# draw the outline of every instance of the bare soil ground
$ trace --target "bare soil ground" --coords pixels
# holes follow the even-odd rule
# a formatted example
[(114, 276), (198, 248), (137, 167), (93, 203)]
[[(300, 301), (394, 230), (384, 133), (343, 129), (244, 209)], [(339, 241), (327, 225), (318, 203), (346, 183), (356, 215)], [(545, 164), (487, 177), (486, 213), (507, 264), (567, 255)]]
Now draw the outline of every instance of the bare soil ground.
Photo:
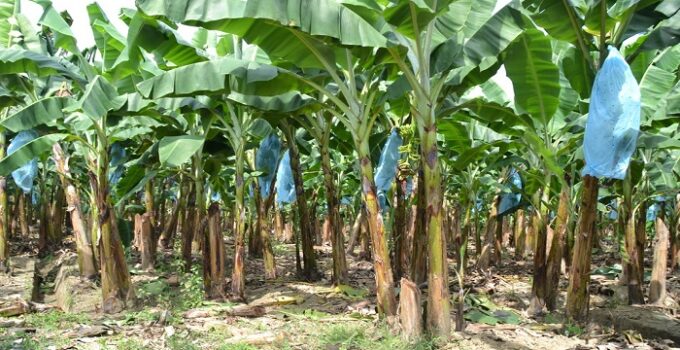
[[(473, 349), (477, 350), (494, 349), (666, 349), (680, 346), (680, 316), (672, 299), (678, 300), (680, 289), (680, 275), (670, 275), (668, 283), (670, 300), (668, 308), (627, 307), (621, 289), (617, 284), (611, 247), (597, 251), (591, 289), (591, 324), (585, 325), (566, 324), (561, 313), (548, 313), (536, 319), (528, 318), (524, 311), (529, 303), (531, 284), (531, 260), (517, 261), (504, 256), (503, 265), (484, 272), (471, 270), (465, 278), (467, 293), (466, 316), (469, 320), (465, 332), (452, 332), (450, 340), (430, 340), (408, 341), (401, 339), (396, 327), (378, 319), (375, 310), (375, 288), (371, 263), (348, 255), (351, 281), (349, 286), (333, 287), (329, 280), (331, 258), (329, 246), (316, 246), (320, 268), (327, 278), (312, 283), (300, 282), (296, 275), (294, 245), (276, 244), (274, 248), (279, 278), (274, 281), (264, 281), (261, 259), (246, 259), (248, 305), (264, 307), (264, 314), (256, 317), (232, 316), (231, 312), (245, 306), (223, 301), (207, 301), (203, 299), (200, 267), (197, 263), (191, 274), (182, 272), (181, 262), (172, 251), (159, 252), (155, 272), (131, 270), (138, 301), (134, 308), (115, 315), (105, 315), (98, 309), (99, 291), (90, 283), (75, 283), (69, 286), (72, 299), (71, 313), (56, 310), (0, 318), (0, 349), (273, 349)], [(67, 247), (46, 258), (37, 259), (28, 245), (14, 250), (12, 276), (0, 276), (0, 304), (31, 296), (36, 288), (39, 293), (32, 298), (41, 305), (59, 305), (56, 280), (64, 280), (64, 265), (73, 264), (72, 250)], [(227, 241), (227, 257), (232, 256), (232, 242)], [(452, 296), (456, 293), (457, 285), (451, 275)], [(134, 265), (138, 257), (131, 252), (130, 264)], [(35, 275), (40, 276), (38, 286), (34, 283)], [(233, 265), (227, 261), (228, 270)]]

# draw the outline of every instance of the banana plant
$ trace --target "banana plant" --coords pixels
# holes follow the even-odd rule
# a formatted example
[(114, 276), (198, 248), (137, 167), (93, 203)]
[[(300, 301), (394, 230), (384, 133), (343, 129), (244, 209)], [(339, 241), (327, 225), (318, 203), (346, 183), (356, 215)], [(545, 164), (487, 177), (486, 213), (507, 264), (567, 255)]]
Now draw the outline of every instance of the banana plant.
[[(95, 245), (99, 248), (99, 261), (101, 268), (102, 291), (104, 300), (104, 310), (114, 312), (125, 306), (134, 294), (131, 287), (128, 271), (118, 231), (108, 183), (108, 153), (110, 142), (107, 124), (107, 118), (110, 112), (119, 110), (126, 102), (125, 97), (118, 95), (114, 88), (102, 76), (98, 76), (88, 84), (77, 100), (73, 99), (68, 104), (54, 108), (49, 113), (46, 108), (53, 100), (45, 99), (34, 102), (42, 112), (31, 120), (24, 118), (19, 114), (7, 120), (9, 127), (31, 128), (42, 124), (55, 123), (65, 125), (67, 133), (50, 133), (40, 137), (22, 147), (14, 154), (0, 161), (0, 167), (4, 171), (15, 168), (19, 164), (25, 163), (27, 159), (48, 153), (56, 143), (67, 138), (73, 141), (78, 141), (84, 146), (83, 150), (89, 167), (88, 173), (93, 201), (97, 206), (91, 209), (97, 213), (97, 220), (93, 224), (96, 235)], [(66, 122), (67, 115), (70, 120)]]
[[(85, 82), (77, 68), (61, 58), (52, 56), (46, 51), (33, 26), (27, 18), (20, 13), (19, 1), (2, 1), (0, 5), (0, 20), (2, 24), (0, 28), (2, 38), (0, 42), (0, 61), (2, 62), (0, 70), (1, 84), (4, 92), (1, 114), (3, 121), (13, 114), (28, 110), (32, 104), (40, 98), (36, 92), (38, 87), (45, 90), (49, 94), (53, 94), (58, 86), (67, 78), (81, 87)], [(0, 271), (7, 271), (9, 267), (9, 244), (7, 240), (8, 231), (6, 183), (3, 176), (0, 180)], [(0, 131), (0, 158), (5, 158), (5, 147), (7, 128), (3, 127)], [(60, 108), (63, 101), (57, 98), (51, 100), (49, 112)], [(40, 117), (35, 117), (33, 122)], [(85, 273), (89, 275), (92, 271)]]
[[(492, 193), (494, 197), (501, 190), (497, 183), (505, 166), (524, 162), (521, 158), (511, 155), (521, 146), (517, 140), (508, 139), (479, 120), (474, 110), (465, 108), (456, 111), (438, 120), (438, 129), (443, 138), (444, 166), (447, 181), (444, 185), (446, 189), (455, 188), (459, 189), (452, 199), (460, 204), (461, 222), (461, 233), (456, 237), (452, 237), (453, 246), (456, 250), (457, 261), (456, 278), (460, 289), (455, 299), (456, 310), (461, 315), (464, 309), (464, 281), (466, 270), (468, 241), (474, 230), (476, 251), (478, 256), (491, 249), (493, 242), (486, 242), (488, 247), (483, 250), (478, 224), (480, 213), (479, 200), (484, 197), (484, 193)], [(460, 315), (456, 320), (456, 330), (464, 330), (464, 320)], [(485, 224), (490, 225), (494, 220), (498, 226), (501, 221), (491, 215)], [(513, 113), (509, 108), (497, 106), (498, 110)], [(494, 198), (489, 198), (488, 202), (492, 202)]]
[[(198, 24), (205, 28), (230, 32), (259, 47), (269, 56), (273, 63), (291, 62), (299, 68), (323, 68), (342, 93), (340, 98), (323, 84), (291, 71), (285, 71), (292, 77), (314, 88), (330, 100), (336, 108), (331, 111), (352, 132), (362, 171), (364, 194), (373, 244), (375, 262), (378, 291), (378, 307), (381, 314), (394, 315), (396, 310), (389, 256), (381, 218), (378, 208), (369, 153), (368, 137), (377, 113), (371, 111), (377, 90), (377, 75), (359, 80), (364, 82), (363, 87), (359, 87), (355, 69), (361, 58), (366, 58), (372, 47), (385, 47), (386, 39), (359, 16), (351, 11), (346, 11), (336, 2), (319, 3), (308, 1), (308, 6), (288, 8), (282, 3), (277, 5), (277, 11), (264, 11), (270, 5), (253, 7), (263, 10), (258, 14), (246, 13), (246, 3), (233, 1), (233, 11), (218, 11), (220, 18), (192, 18), (191, 13), (180, 11), (167, 12), (165, 1), (139, 1), (138, 6), (146, 15), (166, 17), (174, 22)], [(289, 23), (302, 23), (301, 18), (323, 18), (334, 23), (290, 27)], [(340, 43), (357, 46), (357, 50), (343, 49), (325, 42), (313, 34), (331, 37)], [(216, 1), (196, 1), (193, 5), (209, 11), (212, 6), (219, 6)], [(245, 27), (238, 23), (249, 23)], [(322, 31), (315, 33), (317, 27)], [(283, 39), (287, 44), (281, 45)]]
[[(116, 221), (108, 180), (108, 154), (112, 139), (116, 137), (107, 123), (110, 113), (114, 121), (120, 121), (118, 112), (128, 113), (123, 107), (128, 101), (125, 95), (120, 95), (115, 87), (100, 75), (92, 75), (97, 70), (88, 63), (77, 49), (75, 39), (68, 26), (54, 10), (48, 2), (43, 2), (44, 14), (41, 20), (44, 30), (51, 30), (52, 48), (64, 49), (60, 55), (74, 57), (91, 80), (85, 87), (83, 79), (68, 66), (59, 65), (38, 54), (25, 51), (9, 52), (8, 59), (10, 63), (2, 66), (8, 71), (26, 69), (26, 60), (33, 60), (34, 67), (46, 67), (46, 73), (57, 71), (71, 79), (79, 94), (79, 99), (71, 99), (66, 96), (38, 100), (34, 98), (34, 104), (15, 117), (8, 120), (7, 128), (28, 128), (44, 124), (53, 124), (67, 133), (52, 133), (40, 137), (19, 150), (16, 155), (3, 159), (1, 163), (3, 170), (14, 168), (31, 157), (46, 153), (58, 142), (67, 138), (83, 146), (77, 150), (88, 163), (91, 192), (93, 220), (94, 243), (97, 247), (98, 257), (101, 266), (102, 290), (104, 298), (104, 310), (115, 311), (126, 305), (133, 295)], [(102, 19), (102, 11), (97, 7), (90, 7), (90, 17), (99, 17), (99, 24), (106, 23)], [(55, 147), (57, 159), (61, 158), (57, 147)], [(31, 113), (34, 118), (24, 118)]]
[[(578, 106), (590, 96), (594, 73), (607, 55), (607, 45), (612, 45), (620, 49), (626, 57), (634, 72), (646, 69), (658, 51), (677, 44), (677, 39), (666, 34), (677, 32), (676, 18), (679, 6), (671, 1), (645, 1), (619, 2), (599, 1), (574, 3), (561, 1), (545, 1), (530, 0), (522, 2), (526, 12), (538, 26), (544, 29), (553, 40), (556, 47), (569, 43), (567, 50), (559, 62), (565, 78), (570, 82), (566, 85), (558, 83), (562, 78), (552, 80), (553, 86), (570, 86), (579, 94), (580, 100)], [(567, 307), (568, 313), (572, 318), (580, 318), (585, 314), (588, 273), (590, 266), (590, 247), (587, 243), (591, 233), (588, 228), (592, 226), (589, 218), (594, 218), (594, 212), (587, 215), (584, 209), (595, 210), (594, 202), (590, 203), (583, 202), (580, 220), (583, 233), (587, 240), (577, 240), (572, 261), (576, 265), (572, 268), (579, 273), (571, 273)], [(597, 199), (597, 180), (584, 178), (588, 185), (583, 193), (583, 198)], [(655, 89), (669, 91), (671, 87), (663, 84), (655, 84)], [(640, 81), (643, 98), (645, 101), (644, 82)], [(546, 79), (541, 81), (547, 88), (550, 80)], [(583, 114), (579, 109), (574, 108), (575, 113)], [(592, 58), (597, 56), (599, 52), (599, 61)], [(643, 19), (646, 24), (640, 27)], [(548, 289), (557, 288), (554, 284)]]
[[(165, 17), (175, 22), (192, 24), (233, 33), (262, 48), (272, 59), (275, 64), (293, 64), (301, 68), (321, 68), (326, 72), (341, 94), (340, 98), (322, 84), (307, 78), (293, 75), (327, 97), (334, 106), (336, 117), (343, 122), (353, 134), (364, 181), (363, 187), (374, 251), (381, 260), (375, 260), (380, 312), (390, 315), (395, 313), (395, 302), (391, 274), (384, 265), (389, 262), (382, 221), (379, 215), (372, 180), (372, 167), (368, 156), (367, 131), (373, 123), (373, 108), (377, 92), (376, 88), (366, 88), (374, 84), (374, 80), (359, 75), (354, 71), (390, 56), (386, 49), (389, 45), (395, 44), (394, 54), (399, 57), (401, 42), (390, 43), (388, 38), (393, 34), (401, 35), (401, 31), (409, 32), (410, 21), (406, 21), (409, 6), (394, 5), (395, 9), (388, 11), (392, 22), (400, 22), (392, 32), (386, 25), (392, 23), (384, 21), (382, 8), (361, 2), (348, 2), (342, 5), (332, 1), (316, 2), (308, 1), (305, 6), (291, 8), (280, 2), (275, 11), (267, 6), (254, 6), (252, 2), (230, 2), (229, 11), (209, 11), (214, 6), (218, 6), (217, 1), (193, 1), (190, 8), (202, 8), (201, 15), (184, 11), (169, 11), (165, 0), (138, 1), (138, 7), (148, 15)], [(440, 13), (456, 14), (461, 28), (465, 25), (463, 11), (448, 7), (448, 2), (443, 2), (435, 9), (412, 6), (424, 21), (418, 31)], [(480, 48), (484, 33), (480, 33), (472, 45), (477, 47), (469, 49), (481, 62), (483, 52), (494, 52), (493, 48)], [(478, 27), (490, 18), (495, 3), (484, 9), (490, 16), (480, 16), (468, 31), (472, 35)], [(427, 44), (428, 50), (433, 49), (455, 31), (448, 31), (443, 35), (432, 35), (433, 29), (424, 38), (436, 37), (436, 45)], [(497, 48), (508, 44), (506, 39), (514, 33), (511, 28), (506, 32)], [(420, 56), (421, 63), (418, 67), (429, 65), (430, 50), (426, 57)], [(438, 317), (444, 323), (443, 315), (448, 309), (435, 306), (429, 310), (443, 310)], [(370, 55), (371, 47), (378, 48), (378, 52), (387, 55)], [(434, 282), (447, 280), (438, 272)], [(438, 269), (442, 271), (444, 259), (439, 259)], [(450, 46), (455, 46), (464, 40), (452, 41)], [(488, 24), (487, 32), (494, 28), (494, 24)], [(437, 199), (429, 203), (438, 208)], [(431, 294), (438, 296), (441, 288), (433, 287), (439, 291)], [(313, 19), (309, 21), (300, 21), (301, 17)], [(453, 68), (450, 61), (444, 69)], [(443, 282), (436, 285), (441, 287), (447, 283)], [(466, 66), (467, 72), (473, 70)], [(426, 80), (430, 79), (428, 70)], [(287, 45), (280, 45), (283, 40)]]
[[(244, 176), (245, 172), (245, 157), (247, 134), (252, 124), (258, 117), (258, 112), (246, 105), (251, 104), (257, 105), (266, 110), (284, 111), (297, 109), (305, 102), (286, 92), (290, 91), (291, 85), (275, 68), (265, 63), (254, 63), (245, 59), (258, 52), (242, 44), (237, 38), (228, 37), (232, 42), (232, 50), (225, 55), (213, 61), (193, 63), (163, 72), (139, 83), (136, 88), (144, 98), (153, 99), (201, 94), (212, 96), (223, 96), (228, 98), (206, 110), (206, 117), (214, 121), (212, 128), (223, 132), (235, 153), (236, 161), (235, 167), (236, 175), (235, 181), (236, 191), (234, 214), (236, 218), (236, 242), (234, 271), (232, 275), (232, 293), (234, 297), (243, 299), (245, 295), (245, 278), (243, 271), (245, 232), (245, 208), (244, 204), (245, 186)], [(194, 171), (200, 167), (199, 155), (194, 155)], [(194, 78), (198, 75), (208, 78), (199, 82)], [(252, 91), (256, 91), (261, 95), (255, 96)]]
[(300, 122), (313, 137), (317, 143), (319, 147), (321, 165), (324, 181), (325, 196), (327, 203), (327, 216), (329, 224), (331, 240), (333, 261), (333, 281), (338, 284), (345, 284), (348, 282), (347, 265), (345, 255), (344, 240), (342, 234), (342, 219), (340, 215), (340, 201), (335, 178), (331, 163), (330, 142), (333, 127), (334, 119), (330, 114), (323, 111), (316, 111), (308, 114), (305, 118), (301, 118)]
[[(347, 1), (345, 5), (369, 19), (375, 27), (379, 26), (396, 38), (388, 47), (387, 51), (410, 89), (408, 93), (412, 115), (416, 123), (421, 144), (421, 163), (424, 179), (424, 190), (426, 213), (428, 264), (428, 301), (427, 328), (433, 335), (446, 336), (450, 328), (448, 288), (448, 267), (446, 261), (446, 241), (442, 231), (443, 218), (441, 184), (441, 171), (438, 160), (437, 133), (436, 121), (439, 107), (449, 93), (465, 85), (464, 80), (472, 71), (483, 72), (493, 66), (496, 58), (522, 31), (516, 19), (517, 11), (509, 6), (502, 6), (496, 11), (496, 1), (486, 1), (474, 4), (462, 2), (440, 1), (427, 1), (423, 2), (407, 1), (382, 5), (375, 3)], [(493, 41), (485, 39), (491, 36)]]

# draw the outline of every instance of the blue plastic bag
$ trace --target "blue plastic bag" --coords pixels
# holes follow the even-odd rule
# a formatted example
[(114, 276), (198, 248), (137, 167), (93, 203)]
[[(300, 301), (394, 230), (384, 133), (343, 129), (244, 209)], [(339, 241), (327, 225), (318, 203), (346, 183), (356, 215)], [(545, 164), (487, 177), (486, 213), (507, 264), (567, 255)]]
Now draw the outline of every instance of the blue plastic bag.
[(295, 201), (296, 197), (295, 186), (290, 161), (290, 151), (286, 151), (282, 159), (277, 172), (277, 179), (276, 184), (277, 196), (276, 200), (277, 204), (284, 203), (291, 203)]
[(471, 209), (472, 214), (473, 213), (477, 213), (481, 212), (484, 208), (484, 202), (481, 198), (477, 198), (476, 200), (475, 198), (475, 203)]
[(513, 168), (510, 172), (509, 177), (509, 182), (505, 184), (506, 192), (501, 195), (501, 198), (498, 211), (498, 215), (504, 215), (509, 213), (513, 211), (519, 207), (521, 202), (521, 194), (520, 192), (523, 187), (522, 179), (517, 170)]
[[(38, 170), (38, 161), (36, 157), (24, 165), (11, 173), (13, 179), (17, 186), (25, 193), (30, 193), (33, 185), (33, 181), (37, 174)], [(21, 147), (37, 138), (38, 136), (37, 132), (30, 130), (19, 132), (16, 136), (10, 143), (7, 149), (7, 154), (9, 155), (13, 153)]]
[(649, 206), (646, 213), (646, 221), (650, 222), (655, 220), (658, 215), (658, 213), (660, 209), (658, 204), (654, 203)]
[(617, 212), (618, 206), (618, 202), (614, 199), (612, 199), (609, 204), (609, 206), (608, 206), (610, 210), (608, 214), (609, 219), (612, 220), (617, 220), (618, 218), (618, 210)]
[(255, 161), (257, 170), (264, 172), (264, 175), (258, 177), (258, 182), (260, 189), (260, 193), (263, 198), (269, 197), (271, 182), (273, 181), (276, 170), (276, 167), (279, 159), (281, 144), (279, 139), (274, 133), (263, 139), (257, 151)]
[(584, 143), (585, 167), (582, 175), (619, 179), (624, 179), (632, 154), (635, 150), (640, 126), (640, 113), (641, 107), (639, 86), (628, 65), (616, 48), (610, 47), (609, 54), (602, 67), (597, 74), (592, 91), (588, 118), (586, 123)]
[(210, 201), (213, 202), (220, 202), (221, 200), (221, 195), (219, 192), (215, 191), (211, 191)]
[(379, 200), (381, 210), (383, 210), (387, 207), (386, 195), (395, 179), (400, 158), (399, 148), (402, 144), (402, 139), (395, 128), (393, 129), (386, 142), (382, 150), (379, 162), (374, 178), (376, 184), (378, 200)]
[(125, 148), (118, 142), (116, 142), (111, 145), (109, 152), (109, 168), (110, 170), (108, 178), (109, 178), (109, 183), (113, 185), (119, 182), (122, 176), (125, 169), (124, 163), (127, 161)]
[(668, 209), (670, 209), (670, 206), (666, 205), (664, 207), (663, 203), (665, 203), (667, 199), (663, 196), (658, 196), (655, 198), (655, 202), (648, 207), (646, 215), (646, 221), (651, 222), (655, 221), (661, 212), (662, 207), (666, 208), (666, 215), (669, 215), (670, 213)]
[(40, 202), (40, 195), (37, 191), (33, 190), (31, 193), (31, 197), (32, 205), (37, 206)]
[(222, 195), (219, 191), (215, 191), (215, 190), (210, 184), (206, 184), (205, 187), (205, 192), (211, 194), (207, 197), (210, 199), (210, 203), (218, 202), (222, 200)]

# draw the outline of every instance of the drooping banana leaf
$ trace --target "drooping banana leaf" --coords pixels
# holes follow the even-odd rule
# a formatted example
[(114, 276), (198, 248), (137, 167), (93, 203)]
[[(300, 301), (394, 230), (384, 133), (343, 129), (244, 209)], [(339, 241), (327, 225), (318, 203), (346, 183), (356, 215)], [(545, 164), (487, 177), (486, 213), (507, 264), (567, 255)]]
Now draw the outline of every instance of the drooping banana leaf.
[(65, 50), (71, 53), (79, 55), (80, 53), (77, 44), (76, 38), (69, 25), (61, 15), (53, 6), (51, 1), (47, 0), (36, 0), (34, 1), (43, 7), (43, 13), (38, 23), (44, 27), (50, 29), (54, 36), (54, 42), (56, 46)]
[(12, 39), (12, 33), (15, 29), (15, 25), (13, 23), (10, 19), (12, 17), (18, 12), (19, 6), (19, 0), (0, 0), (0, 48), (8, 48), (13, 44)]
[(203, 147), (204, 138), (200, 136), (188, 135), (183, 135), (181, 136), (166, 136), (159, 142), (158, 153), (160, 162), (162, 166), (176, 167), (188, 162), (195, 153)]
[(180, 35), (175, 28), (160, 20), (145, 15), (137, 10), (129, 9), (123, 9), (122, 13), (123, 19), (129, 24), (127, 43), (130, 52), (124, 52), (125, 55), (130, 55), (131, 63), (139, 59), (139, 52), (139, 48), (153, 54), (158, 64), (163, 67), (182, 66), (208, 60), (204, 52), (198, 47), (184, 40)]
[[(126, 38), (113, 26), (100, 6), (96, 1), (87, 6), (87, 10), (90, 22), (90, 26), (93, 34), (97, 49), (100, 53), (103, 60), (103, 67), (105, 71), (111, 70), (121, 63), (118, 58), (127, 54)], [(134, 69), (128, 66), (126, 70), (129, 74), (133, 73)]]
[[(442, 72), (453, 68), (474, 67), (480, 65), (484, 60), (494, 59), (510, 45), (523, 31), (518, 11), (508, 6), (502, 8), (493, 14), (485, 4), (490, 4), (490, 1), (481, 1), (481, 5), (474, 1), (466, 4), (463, 9), (457, 2), (452, 4), (448, 12), (443, 13), (436, 21), (438, 36), (444, 39), (436, 48), (432, 55), (433, 68), (432, 73)], [(481, 70), (487, 69), (490, 63), (485, 63)]]
[(0, 160), (0, 176), (7, 176), (12, 172), (36, 158), (40, 158), (51, 151), (54, 144), (55, 143), (65, 139), (70, 135), (66, 134), (49, 134), (37, 138), (21, 147), (11, 154)]
[(88, 84), (84, 93), (78, 101), (64, 110), (70, 112), (81, 110), (90, 117), (96, 120), (101, 118), (111, 111), (120, 109), (127, 101), (126, 95), (119, 95), (115, 88), (103, 77), (98, 75)]
[(552, 60), (552, 51), (550, 39), (537, 29), (528, 29), (509, 50), (505, 63), (508, 76), (513, 82), (513, 86), (515, 93), (515, 104), (520, 113), (526, 112), (541, 123), (546, 126), (559, 107), (560, 83), (559, 70)]
[(58, 119), (62, 119), (64, 116), (62, 110), (68, 103), (71, 98), (63, 97), (52, 97), (40, 100), (21, 109), (1, 121), (0, 125), (5, 128), (13, 132), (18, 132), (31, 129), (37, 126), (46, 124)]
[[(265, 51), (275, 63), (279, 61), (291, 62), (301, 68), (325, 68), (316, 55), (322, 56), (328, 62), (334, 65), (336, 61), (336, 53), (333, 47), (326, 44), (324, 38), (333, 40), (342, 45), (362, 47), (370, 49), (387, 46), (387, 38), (363, 18), (335, 0), (283, 0), (279, 1), (257, 0), (245, 1), (237, 0), (138, 0), (137, 7), (149, 16), (168, 18), (174, 22), (204, 27), (208, 29), (218, 30), (237, 35), (249, 43), (257, 45)], [(337, 57), (345, 57), (343, 53)]]
[[(296, 86), (297, 82), (290, 77), (281, 75), (275, 67), (237, 59), (232, 57), (225, 57), (218, 60), (196, 63), (188, 65), (168, 71), (140, 83), (136, 86), (143, 97), (154, 99), (171, 96), (192, 96), (197, 94), (226, 93), (230, 92), (233, 87), (237, 87), (239, 92), (248, 92), (248, 89), (255, 89), (260, 96), (275, 95), (290, 91)], [(229, 77), (235, 78), (235, 80), (229, 79)]]
[(522, 3), (531, 13), (532, 19), (554, 38), (566, 41), (576, 45), (587, 42), (586, 34), (582, 30), (584, 23), (584, 19), (578, 8), (571, 1), (561, 0), (526, 0)]
[(56, 74), (69, 78), (80, 84), (85, 85), (86, 81), (74, 68), (74, 66), (62, 64), (58, 59), (23, 49), (17, 48), (10, 48), (8, 49), (0, 49), (0, 74), (7, 74), (30, 73), (34, 74), (40, 77), (50, 76)]

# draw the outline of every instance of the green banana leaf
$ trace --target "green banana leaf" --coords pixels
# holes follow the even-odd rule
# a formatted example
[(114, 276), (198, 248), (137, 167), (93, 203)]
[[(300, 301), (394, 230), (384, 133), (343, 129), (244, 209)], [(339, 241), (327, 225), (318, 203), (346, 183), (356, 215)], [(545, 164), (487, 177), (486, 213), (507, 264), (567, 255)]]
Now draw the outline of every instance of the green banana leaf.
[(546, 126), (557, 110), (560, 101), (559, 99), (561, 87), (559, 83), (559, 69), (552, 61), (552, 49), (549, 37), (545, 35), (537, 29), (529, 29), (510, 47), (505, 62), (508, 77), (512, 80), (515, 94), (515, 104), (520, 113), (525, 112)]
[(200, 150), (203, 146), (204, 138), (200, 136), (188, 135), (184, 135), (180, 136), (166, 136), (159, 141), (158, 153), (161, 166), (176, 167), (188, 162), (194, 154)]
[(0, 161), (0, 176), (8, 176), (13, 171), (26, 164), (35, 158), (40, 158), (45, 155), (50, 153), (54, 144), (71, 136), (67, 134), (49, 134), (37, 138), (29, 142), (1, 160)]
[(62, 110), (69, 102), (71, 98), (63, 97), (52, 97), (40, 100), (21, 109), (0, 122), (3, 127), (13, 132), (19, 132), (25, 130), (31, 129), (37, 126), (46, 124), (56, 120), (65, 118)]

